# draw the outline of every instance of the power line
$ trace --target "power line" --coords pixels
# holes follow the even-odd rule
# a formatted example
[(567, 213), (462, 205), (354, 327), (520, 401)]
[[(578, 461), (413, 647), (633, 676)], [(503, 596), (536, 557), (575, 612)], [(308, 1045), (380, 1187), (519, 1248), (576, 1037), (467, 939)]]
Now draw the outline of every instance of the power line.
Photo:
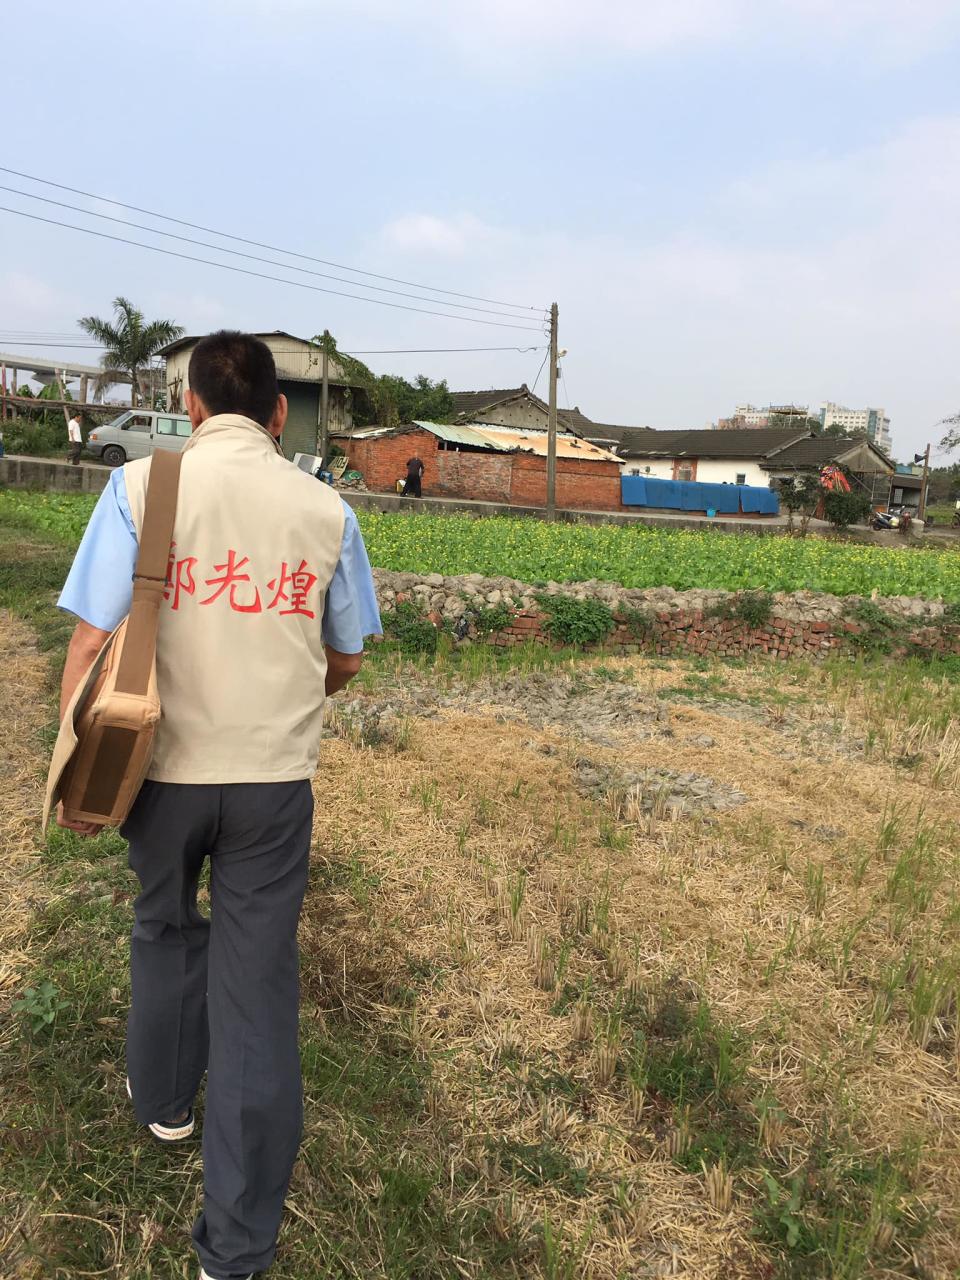
[[(346, 355), (379, 354), (416, 354), (490, 352), (508, 352), (527, 353), (543, 349), (536, 346), (522, 347), (504, 346), (498, 347), (421, 348), (413, 349), (376, 349), (342, 350), (337, 354)], [(62, 349), (107, 350), (106, 344), (83, 343), (68, 341), (54, 341), (46, 342), (34, 340), (29, 341), (9, 340), (0, 336), (0, 342), (7, 346), (56, 347)], [(274, 355), (291, 354), (304, 354), (300, 348), (272, 348)]]
[[(30, 199), (117, 224), (221, 253), (308, 275), (417, 301), (436, 301), (413, 294), (376, 285), (366, 285), (350, 279), (289, 264), (217, 245), (208, 241), (203, 241), (87, 209), (76, 205), (20, 190), (0, 183), (0, 190)], [(443, 305), (466, 311), (472, 311), (512, 319), (521, 318), (511, 313), (454, 302), (444, 302)]]
[(418, 349), (376, 349), (345, 351), (341, 354), (353, 355), (368, 354), (408, 354), (472, 352), (511, 352), (526, 353), (542, 349), (534, 346), (532, 347), (482, 347)]
[(531, 391), (532, 395), (536, 391), (536, 387), (545, 365), (549, 356), (549, 347), (547, 347), (545, 355), (532, 386)]
[[(63, 190), (122, 208), (237, 242), (298, 258), (357, 274), (434, 293), (523, 310), (543, 312), (546, 308), (500, 301), (417, 283), (355, 268), (331, 261), (224, 232), (99, 195), (0, 165), (0, 171), (44, 185)], [(427, 301), (442, 301), (439, 299), (423, 299)]]
[(406, 305), (309, 284), (303, 281), (290, 280), (245, 268), (211, 260), (68, 223), (0, 205), (0, 211), (31, 220), (79, 232), (103, 239), (134, 246), (164, 255), (290, 286), (331, 295), (349, 298), (381, 306), (493, 327), (499, 327), (531, 332), (541, 332), (540, 327), (526, 324), (512, 324), (494, 320), (484, 320), (471, 316), (459, 315)]

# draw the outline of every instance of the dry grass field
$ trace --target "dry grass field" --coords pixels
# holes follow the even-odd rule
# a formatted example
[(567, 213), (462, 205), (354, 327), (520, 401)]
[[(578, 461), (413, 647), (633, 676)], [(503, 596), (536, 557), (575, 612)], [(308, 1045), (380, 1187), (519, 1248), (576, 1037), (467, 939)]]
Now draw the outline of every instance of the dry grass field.
[[(693, 1279), (960, 1277), (960, 1060), (958, 1054), (960, 683), (951, 669), (870, 661), (737, 666), (525, 652), (497, 657), (477, 649), (427, 662), (379, 651), (354, 689), (335, 701), (317, 783), (316, 851), (302, 930), (303, 1048), (308, 1120), (274, 1275), (280, 1280), (326, 1277), (544, 1277), (548, 1280), (675, 1276)], [(193, 1276), (187, 1232), (199, 1195), (198, 1150), (158, 1150), (136, 1130), (121, 1093), (131, 880), (117, 835), (86, 844), (60, 832), (41, 848), (35, 824), (53, 677), (64, 631), (49, 606), (63, 554), (7, 532), (0, 546), (0, 600), (0, 779), (3, 785), (0, 1080), (0, 1275), (23, 1280), (101, 1276), (121, 1280)], [(31, 1009), (10, 1006), (32, 986)]]

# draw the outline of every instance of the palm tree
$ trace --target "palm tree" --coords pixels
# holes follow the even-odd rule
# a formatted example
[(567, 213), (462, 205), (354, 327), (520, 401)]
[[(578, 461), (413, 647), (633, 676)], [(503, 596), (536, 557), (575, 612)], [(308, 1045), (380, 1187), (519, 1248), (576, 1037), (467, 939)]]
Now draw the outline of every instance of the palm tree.
[(131, 406), (136, 407), (142, 372), (161, 348), (183, 335), (184, 328), (166, 320), (145, 323), (143, 314), (122, 296), (114, 300), (114, 319), (113, 323), (94, 317), (86, 317), (79, 320), (79, 326), (106, 348), (101, 360), (102, 372), (98, 380), (98, 389), (120, 382), (131, 382)]

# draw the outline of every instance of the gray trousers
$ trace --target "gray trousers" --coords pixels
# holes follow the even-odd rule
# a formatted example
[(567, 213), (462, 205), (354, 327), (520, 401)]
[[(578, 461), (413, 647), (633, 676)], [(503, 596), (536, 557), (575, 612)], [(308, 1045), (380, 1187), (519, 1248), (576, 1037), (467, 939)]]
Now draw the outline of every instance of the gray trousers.
[[(201, 1263), (211, 1276), (223, 1280), (264, 1270), (273, 1259), (285, 1195), (302, 1133), (302, 1093), (298, 1044), (299, 981), (296, 930), (306, 885), (313, 811), (310, 782), (187, 785), (146, 782), (121, 833), (129, 842), (129, 863), (141, 881), (131, 943), (131, 1004), (128, 1022), (127, 1062), (136, 1116), (144, 1124), (172, 1119), (191, 1106), (206, 1070), (207, 1084), (203, 1132), (204, 1204), (192, 1234)], [(197, 884), (205, 858), (210, 857), (211, 919), (197, 909)]]

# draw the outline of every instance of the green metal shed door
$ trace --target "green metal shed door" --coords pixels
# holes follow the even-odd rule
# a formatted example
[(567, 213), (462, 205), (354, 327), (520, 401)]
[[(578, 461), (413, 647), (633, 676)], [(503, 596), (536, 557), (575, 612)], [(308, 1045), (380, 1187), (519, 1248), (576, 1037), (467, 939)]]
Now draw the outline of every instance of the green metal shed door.
[(317, 451), (317, 436), (318, 388), (307, 385), (289, 382), (281, 380), (280, 387), (288, 399), (288, 418), (283, 434), (282, 443), (285, 456), (290, 459), (298, 452), (314, 455)]

